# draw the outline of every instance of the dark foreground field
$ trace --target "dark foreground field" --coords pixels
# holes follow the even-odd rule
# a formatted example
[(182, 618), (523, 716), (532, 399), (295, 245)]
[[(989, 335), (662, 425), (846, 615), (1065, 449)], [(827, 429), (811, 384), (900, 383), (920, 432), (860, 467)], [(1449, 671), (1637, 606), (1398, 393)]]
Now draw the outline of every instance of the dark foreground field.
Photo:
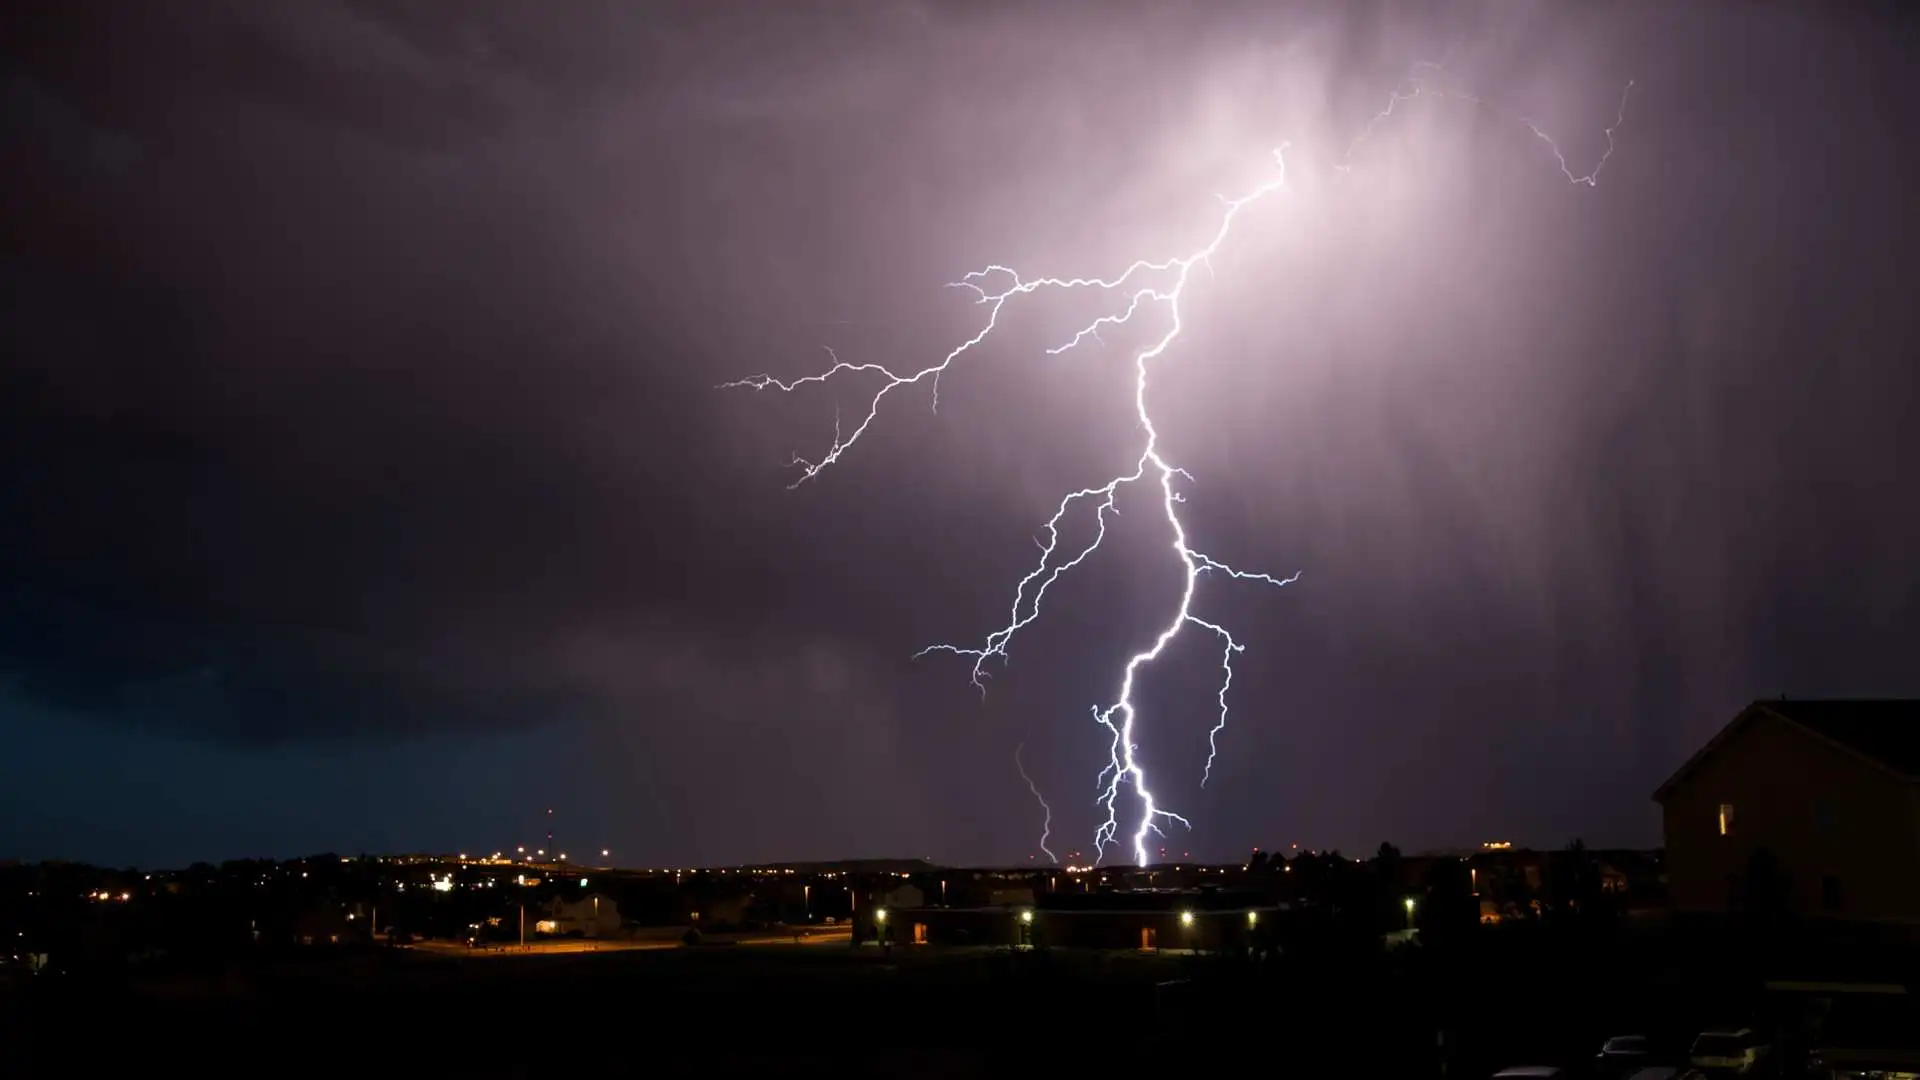
[(739, 1075), (800, 1066), (835, 1076), (983, 1076), (1022, 1061), (1070, 1060), (1095, 1046), (1145, 1045), (1154, 1038), (1155, 983), (1181, 977), (1175, 958), (927, 952), (768, 947), (704, 948), (546, 957), (451, 959), (403, 950), (258, 967), (249, 972), (94, 986), (36, 986), (17, 1005), (25, 1064), (89, 1074), (175, 1062), (202, 1076), (389, 1075), (424, 1067), (446, 1077), (546, 1076), (581, 1068), (595, 1075)]
[(1677, 964), (1672, 940), (1559, 946), (1541, 935), (1477, 935), (1470, 950), (1291, 956), (1284, 964), (1214, 957), (1098, 953), (857, 949), (841, 946), (698, 948), (538, 957), (452, 957), (405, 949), (255, 963), (217, 975), (78, 980), (35, 978), (11, 995), (1, 1075), (115, 1075), (185, 1068), (202, 1077), (435, 1075), (450, 1077), (774, 1075), (786, 1069), (837, 1077), (972, 1077), (1051, 1068), (1151, 1069), (1189, 1075), (1201, 1070), (1300, 1077), (1479, 1077), (1516, 1063), (1580, 1064), (1611, 1034), (1644, 1033), (1679, 1051), (1704, 1025), (1770, 1021), (1753, 979), (1733, 976), (1725, 960)]

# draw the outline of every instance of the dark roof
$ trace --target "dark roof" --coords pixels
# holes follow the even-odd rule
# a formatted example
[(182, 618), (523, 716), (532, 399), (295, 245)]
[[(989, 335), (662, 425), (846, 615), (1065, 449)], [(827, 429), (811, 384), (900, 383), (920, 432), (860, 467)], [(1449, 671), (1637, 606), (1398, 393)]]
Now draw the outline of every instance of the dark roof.
[(1164, 911), (1187, 910), (1196, 912), (1225, 911), (1241, 911), (1251, 907), (1266, 907), (1270, 902), (1263, 891), (1250, 888), (1211, 889), (1124, 890), (1107, 892), (1046, 894), (1040, 897), (1039, 907), (1052, 911)]
[(1908, 782), (1920, 783), (1920, 699), (1787, 699), (1754, 701), (1686, 762), (1653, 796), (1661, 802), (1678, 784), (1723, 743), (1758, 717), (1770, 715)]
[(1758, 702), (1761, 706), (1907, 778), (1920, 780), (1920, 700), (1882, 699), (1843, 699)]
[(1127, 905), (1121, 904), (1096, 907), (1067, 907), (1048, 905), (1020, 905), (952, 907), (938, 906), (892, 909), (892, 913), (903, 918), (918, 914), (986, 914), (998, 916), (1008, 916), (1032, 910), (1036, 917), (1085, 917), (1090, 919), (1102, 916), (1130, 916), (1190, 914), (1197, 918), (1243, 916), (1250, 911), (1276, 915), (1292, 910), (1291, 905), (1286, 902), (1263, 900), (1259, 902), (1229, 907), (1196, 905), (1178, 906), (1158, 903)]

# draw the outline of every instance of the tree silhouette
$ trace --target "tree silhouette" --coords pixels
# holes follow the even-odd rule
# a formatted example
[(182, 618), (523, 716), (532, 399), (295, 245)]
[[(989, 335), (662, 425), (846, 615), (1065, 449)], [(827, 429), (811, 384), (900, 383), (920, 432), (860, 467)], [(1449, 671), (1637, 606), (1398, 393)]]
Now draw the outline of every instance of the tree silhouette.
[(1404, 903), (1404, 868), (1400, 850), (1384, 840), (1379, 846), (1372, 864), (1374, 897), (1371, 907), (1376, 929), (1380, 931), (1397, 930), (1407, 925)]
[(1458, 940), (1470, 934), (1478, 925), (1478, 902), (1474, 894), (1470, 867), (1463, 859), (1445, 858), (1435, 860), (1427, 868), (1422, 878), (1424, 890), (1416, 916), (1423, 940), (1431, 944)]

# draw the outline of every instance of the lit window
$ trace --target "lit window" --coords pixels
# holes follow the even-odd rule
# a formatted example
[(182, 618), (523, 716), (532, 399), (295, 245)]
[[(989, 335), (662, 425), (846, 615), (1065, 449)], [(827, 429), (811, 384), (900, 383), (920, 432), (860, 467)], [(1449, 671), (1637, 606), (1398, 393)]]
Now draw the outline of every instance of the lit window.
[(1733, 822), (1733, 805), (1729, 803), (1723, 803), (1718, 806), (1718, 826), (1719, 834), (1725, 836), (1730, 834)]

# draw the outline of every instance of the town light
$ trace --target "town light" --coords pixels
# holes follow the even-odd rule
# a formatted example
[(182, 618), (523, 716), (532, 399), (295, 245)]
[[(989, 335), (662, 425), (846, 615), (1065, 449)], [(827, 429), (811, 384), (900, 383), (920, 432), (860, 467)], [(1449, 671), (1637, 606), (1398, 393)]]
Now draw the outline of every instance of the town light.
[(1258, 918), (1258, 913), (1255, 911), (1249, 911), (1247, 914), (1247, 921), (1250, 926), (1257, 924)]
[(875, 919), (877, 923), (885, 923), (888, 913), (884, 907), (876, 909), (875, 914)]
[(1408, 897), (1404, 899), (1404, 906), (1410, 917), (1413, 913), (1416, 906), (1416, 900), (1412, 897)]
[(1030, 924), (1033, 920), (1033, 914), (1031, 910), (1021, 911), (1020, 918), (1021, 922)]
[(1191, 911), (1184, 911), (1180, 913), (1180, 922), (1183, 927), (1191, 927), (1195, 918)]

